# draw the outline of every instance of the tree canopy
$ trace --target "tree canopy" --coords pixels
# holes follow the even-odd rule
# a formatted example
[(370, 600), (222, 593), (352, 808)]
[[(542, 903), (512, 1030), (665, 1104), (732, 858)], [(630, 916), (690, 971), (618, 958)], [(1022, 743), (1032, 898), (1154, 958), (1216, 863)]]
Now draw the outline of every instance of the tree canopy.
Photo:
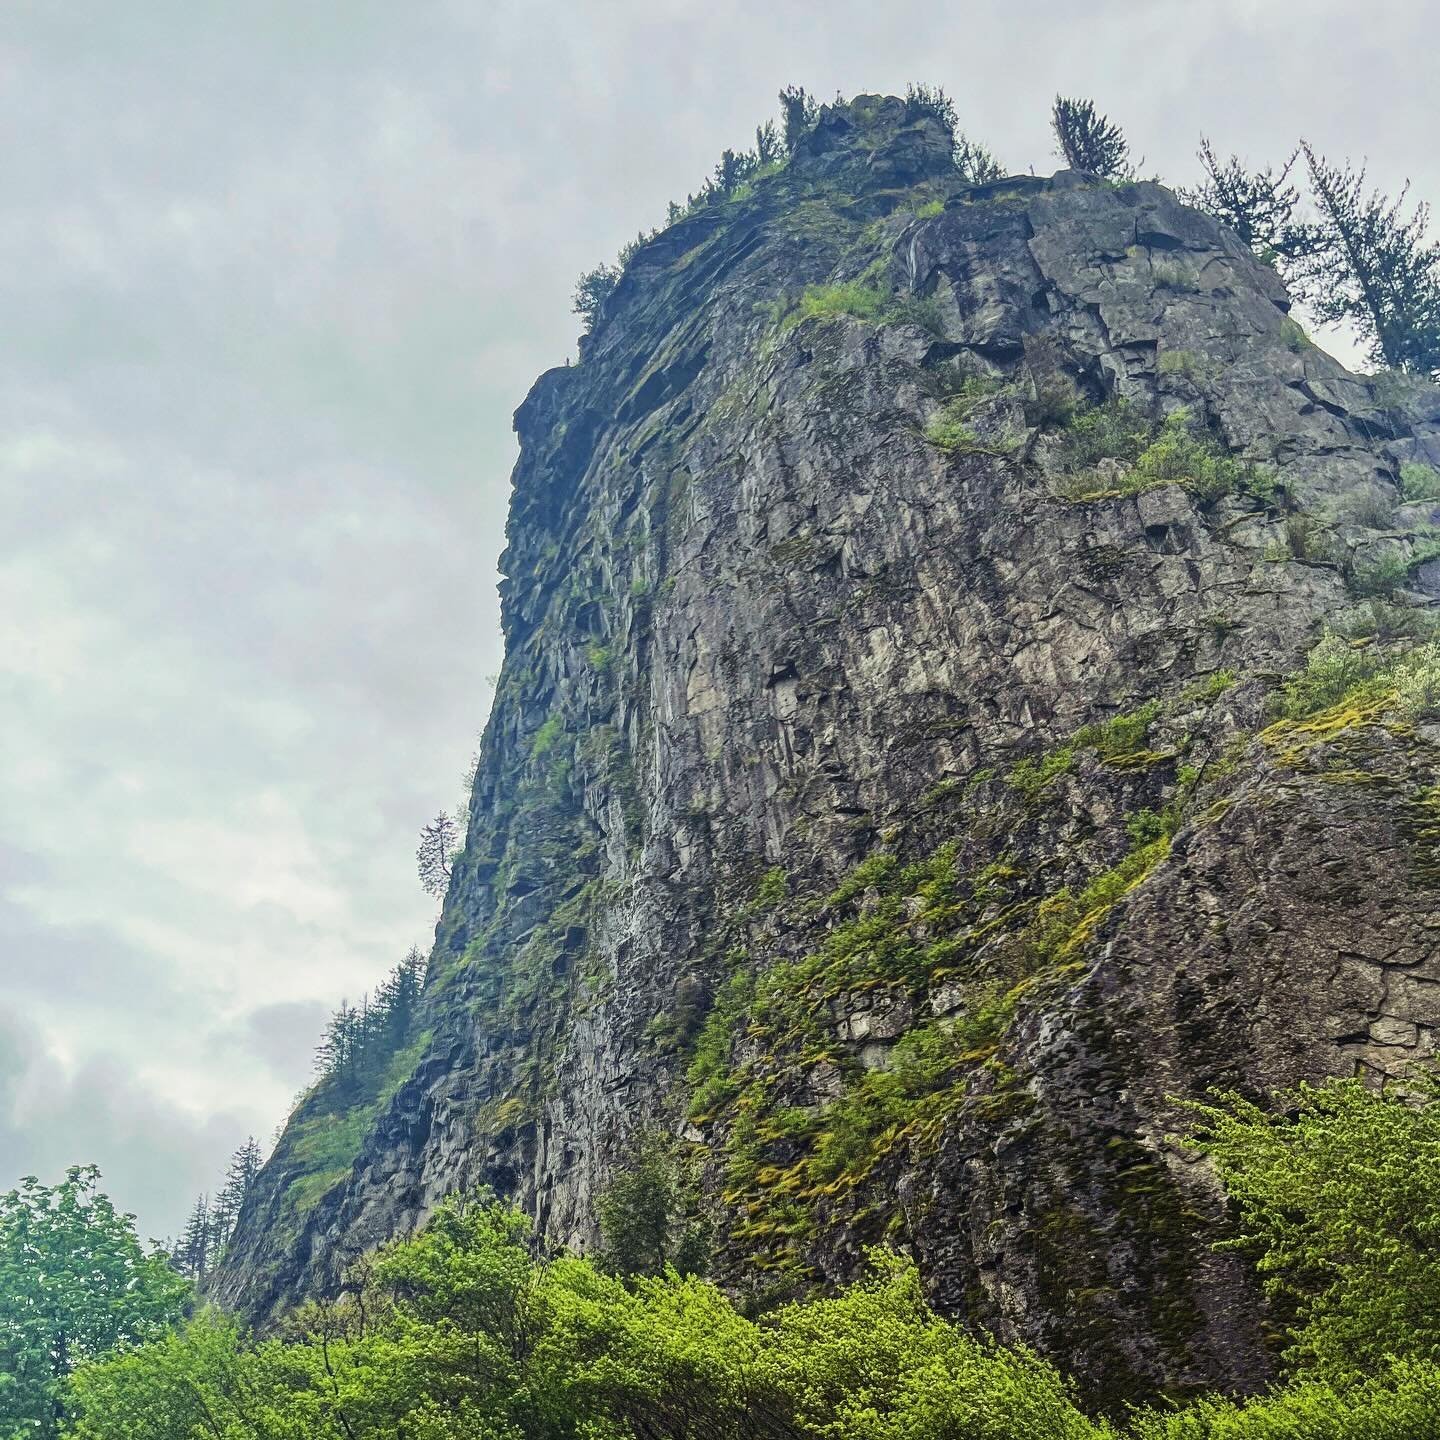
[(65, 1383), (74, 1368), (121, 1346), (162, 1336), (183, 1314), (191, 1293), (187, 1282), (172, 1271), (163, 1254), (145, 1251), (137, 1237), (132, 1217), (118, 1212), (98, 1189), (99, 1173), (94, 1166), (72, 1167), (58, 1185), (47, 1186), (31, 1176), (0, 1198), (0, 1438), (57, 1435), (64, 1410)]

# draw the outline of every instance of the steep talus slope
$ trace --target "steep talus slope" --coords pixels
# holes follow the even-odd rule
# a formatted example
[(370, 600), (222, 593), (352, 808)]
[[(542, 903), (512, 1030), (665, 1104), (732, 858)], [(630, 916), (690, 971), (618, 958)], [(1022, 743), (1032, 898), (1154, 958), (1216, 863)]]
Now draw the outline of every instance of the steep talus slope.
[[(1400, 464), (1440, 458), (1440, 406), (1433, 391), (1352, 377), (1299, 333), (1278, 280), (1230, 235), (1154, 183), (1116, 185), (1069, 173), (968, 188), (952, 168), (947, 135), (897, 102), (864, 97), (824, 113), (786, 168), (669, 228), (634, 255), (575, 365), (543, 375), (515, 417), (521, 443), (502, 584), (507, 655), (433, 956), (419, 1037), (366, 1095), (311, 1094), (294, 1115), (247, 1210), (215, 1291), (260, 1318), (336, 1280), (347, 1257), (418, 1222), (448, 1190), (486, 1182), (529, 1208), (553, 1241), (594, 1245), (593, 1201), (642, 1125), (664, 1128), (700, 1169), (722, 1277), (760, 1299), (852, 1273), (877, 1239), (913, 1248), (938, 1304), (1054, 1354), (1102, 1401), (1208, 1383), (1251, 1386), (1268, 1374), (1264, 1314), (1238, 1260), (1212, 1249), (1224, 1212), (1204, 1169), (1169, 1144), (1175, 1097), (1229, 1084), (1253, 1093), (1330, 1073), (1393, 1072), (1431, 1047), (1440, 1016), (1438, 737), (1375, 706), (1274, 725), (1265, 700), (1376, 573), (1405, 574), (1399, 605), (1427, 604), (1421, 507), (1397, 505)], [(1220, 482), (1126, 484), (1126, 461), (1075, 459), (1078, 414), (1147, 418), (1149, 439), (1184, 434), (1219, 466)], [(1183, 406), (1193, 425), (1154, 426)]]

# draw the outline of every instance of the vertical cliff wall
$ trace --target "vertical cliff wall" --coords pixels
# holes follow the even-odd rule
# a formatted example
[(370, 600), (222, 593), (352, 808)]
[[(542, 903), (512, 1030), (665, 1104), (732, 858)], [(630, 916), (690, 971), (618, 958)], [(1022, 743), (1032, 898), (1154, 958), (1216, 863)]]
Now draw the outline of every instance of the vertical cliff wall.
[(722, 1279), (761, 1298), (853, 1274), (876, 1239), (912, 1249), (938, 1305), (1045, 1349), (1102, 1401), (1204, 1384), (1256, 1385), (1269, 1373), (1262, 1308), (1238, 1261), (1211, 1250), (1225, 1213), (1205, 1170), (1170, 1144), (1177, 1097), (1225, 1084), (1253, 1093), (1326, 1074), (1391, 1073), (1430, 1049), (1440, 1020), (1438, 730), (1374, 705), (1274, 724), (1273, 695), (1330, 624), (1374, 647), (1401, 643), (1440, 588), (1423, 539), (1430, 507), (1400, 503), (1400, 465), (1440, 462), (1440, 403), (1429, 388), (1355, 378), (1303, 338), (1279, 281), (1228, 233), (1160, 187), (1068, 174), (966, 187), (941, 127), (890, 99), (830, 108), (784, 169), (672, 226), (633, 256), (575, 365), (542, 375), (515, 417), (521, 446), (502, 570), (506, 657), (413, 1043), (364, 1096), (316, 1092), (298, 1108), (246, 1211), (216, 1292), (260, 1318), (337, 1279), (348, 1256), (417, 1224), (447, 1191), (484, 1182), (528, 1208), (554, 1242), (594, 1245), (593, 1201), (640, 1126), (661, 1127), (700, 1168)]

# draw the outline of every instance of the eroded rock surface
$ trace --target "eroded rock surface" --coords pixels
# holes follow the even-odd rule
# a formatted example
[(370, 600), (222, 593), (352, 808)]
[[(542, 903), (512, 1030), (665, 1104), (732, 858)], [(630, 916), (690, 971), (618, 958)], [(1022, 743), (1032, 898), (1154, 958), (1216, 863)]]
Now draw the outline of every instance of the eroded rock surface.
[[(1056, 1356), (1101, 1404), (1204, 1385), (1249, 1389), (1270, 1374), (1260, 1298), (1237, 1259), (1211, 1249), (1225, 1215), (1206, 1170), (1171, 1144), (1179, 1098), (1224, 1085), (1252, 1094), (1327, 1074), (1394, 1073), (1435, 1047), (1440, 988), (1435, 737), (1375, 712), (1267, 729), (1266, 699), (1330, 624), (1354, 612), (1368, 566), (1414, 556), (1420, 515), (1397, 503), (1402, 462), (1440, 463), (1440, 404), (1433, 390), (1353, 377), (1298, 332), (1283, 287), (1233, 236), (1155, 184), (1114, 185), (1072, 173), (965, 187), (939, 128), (889, 99), (830, 109), (787, 166), (743, 197), (681, 220), (634, 256), (576, 365), (544, 374), (515, 416), (521, 445), (503, 566), (506, 658), (425, 994), (425, 1033), (388, 1090), (345, 1109), (302, 1103), (243, 1218), (217, 1293), (260, 1318), (338, 1280), (350, 1255), (419, 1223), (447, 1191), (485, 1182), (528, 1208), (552, 1241), (594, 1247), (594, 1200), (639, 1125), (659, 1124), (695, 1159), (719, 1233), (717, 1273), (738, 1288), (774, 1295), (855, 1274), (873, 1240), (910, 1247), (938, 1305)], [(1153, 422), (1184, 406), (1218, 453), (1256, 466), (1221, 494), (1177, 482), (1126, 493), (1127, 461), (1100, 459), (1077, 488), (1065, 412), (1118, 399)], [(877, 315), (803, 314), (802, 291), (849, 281), (886, 298)], [(1419, 610), (1440, 590), (1432, 562), (1411, 569), (1396, 603)], [(909, 1089), (893, 1103), (878, 1092), (889, 1074)], [(945, 415), (964, 432), (934, 443)]]

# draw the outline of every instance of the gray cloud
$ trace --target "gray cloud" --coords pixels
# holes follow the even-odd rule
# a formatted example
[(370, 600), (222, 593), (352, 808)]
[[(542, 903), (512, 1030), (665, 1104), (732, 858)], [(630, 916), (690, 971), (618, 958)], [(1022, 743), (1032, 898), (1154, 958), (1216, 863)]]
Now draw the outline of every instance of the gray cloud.
[(948, 86), (968, 128), (1016, 168), (1052, 168), (1045, 118), (1055, 89), (1095, 94), (1160, 173), (1184, 179), (1199, 131), (1259, 159), (1282, 156), (1302, 131), (1330, 150), (1372, 155), (1377, 180), (1440, 195), (1431, 139), (1428, 5), (1410, 0), (1360, 32), (1341, 3), (1123, 6), (743, 3), (312, 0), (197, 5), (179, 0), (17, 0), (0, 34), (0, 124), (14, 137), (0, 210), (0, 652), (0, 1179), (93, 1158), (148, 1231), (170, 1230), (248, 1131), (267, 1136), (308, 1071), (310, 1047), (329, 1006), (370, 986), (434, 920), (413, 878), (414, 830), (440, 806), (453, 804), (499, 657), (494, 583), (513, 447), (508, 418), (536, 373), (573, 353), (572, 279), (697, 186), (723, 146), (745, 143), (785, 82), (820, 92), (902, 89), (913, 78)]

